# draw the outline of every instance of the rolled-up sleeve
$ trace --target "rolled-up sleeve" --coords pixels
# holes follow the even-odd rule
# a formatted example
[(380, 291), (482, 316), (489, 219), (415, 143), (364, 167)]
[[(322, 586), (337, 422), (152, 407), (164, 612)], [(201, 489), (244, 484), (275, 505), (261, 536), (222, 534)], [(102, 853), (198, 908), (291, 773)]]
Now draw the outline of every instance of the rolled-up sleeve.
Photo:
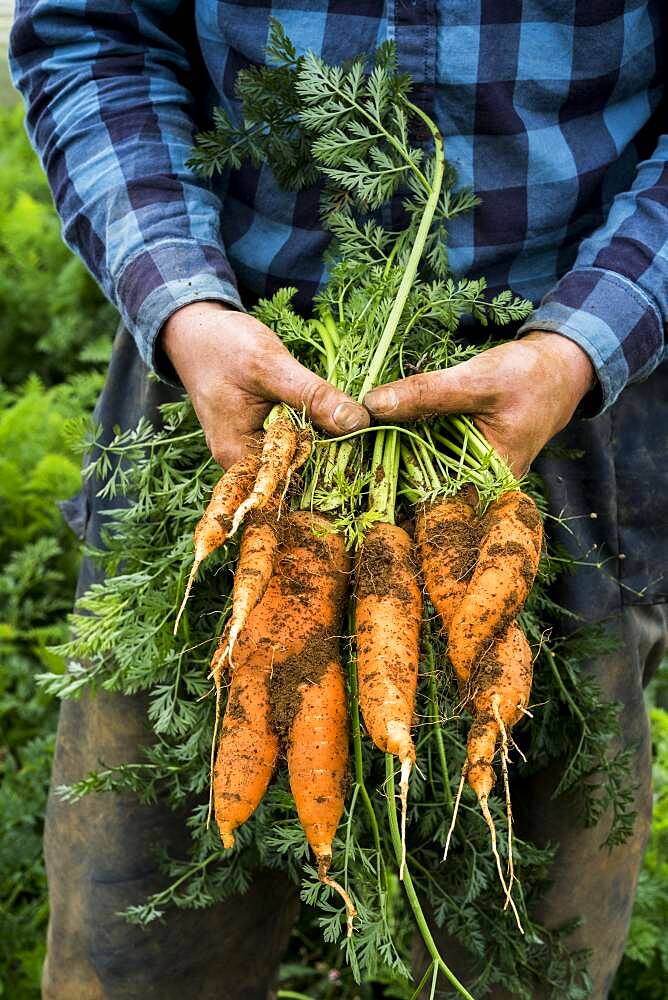
[(18, 0), (10, 44), (12, 78), (26, 100), (28, 133), (42, 160), (63, 225), (64, 239), (83, 259), (132, 332), (145, 363), (154, 368), (156, 336), (167, 318), (179, 307), (195, 300), (214, 299), (242, 308), (236, 284), (220, 235), (220, 202), (207, 183), (186, 166), (193, 142), (195, 112), (190, 84), (191, 66), (183, 43), (188, 5), (178, 0), (149, 0), (130, 3), (119, 0)]
[(599, 413), (614, 402), (626, 385), (644, 379), (666, 357), (665, 332), (668, 322), (668, 136), (662, 136), (653, 156), (640, 164), (631, 190), (619, 194), (614, 200), (605, 223), (581, 244), (574, 266), (547, 295), (520, 331), (539, 330), (560, 333), (578, 343), (592, 359), (601, 389)]

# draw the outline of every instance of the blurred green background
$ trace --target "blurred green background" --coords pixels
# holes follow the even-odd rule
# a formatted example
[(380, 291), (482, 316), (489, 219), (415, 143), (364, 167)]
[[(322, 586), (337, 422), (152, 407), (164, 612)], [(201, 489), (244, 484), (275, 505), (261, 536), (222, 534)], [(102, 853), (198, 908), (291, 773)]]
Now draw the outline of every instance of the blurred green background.
[[(89, 412), (100, 387), (117, 317), (82, 267), (62, 244), (47, 185), (23, 131), (21, 109), (10, 83), (6, 62), (6, 43), (12, 4), (0, 0), (0, 996), (15, 1000), (37, 1000), (48, 912), (41, 849), (41, 834), (57, 709), (35, 686), (34, 674), (61, 667), (47, 646), (63, 637), (65, 615), (72, 602), (79, 546), (62, 522), (55, 503), (75, 493), (79, 482), (78, 462), (70, 449), (82, 416)], [(612, 1000), (666, 1000), (668, 994), (668, 749), (667, 676), (665, 670), (650, 692), (655, 754), (655, 819), (639, 890), (627, 952), (613, 990)], [(357, 988), (342, 969), (337, 951), (324, 946), (306, 917), (296, 930), (281, 976), (284, 997), (302, 992), (314, 1000), (388, 995), (378, 983)]]

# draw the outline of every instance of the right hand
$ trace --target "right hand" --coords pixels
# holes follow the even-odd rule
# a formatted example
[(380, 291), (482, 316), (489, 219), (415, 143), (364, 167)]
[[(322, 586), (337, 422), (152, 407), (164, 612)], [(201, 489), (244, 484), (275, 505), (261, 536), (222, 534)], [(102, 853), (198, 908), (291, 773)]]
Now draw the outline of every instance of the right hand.
[(299, 363), (290, 353), (274, 332), (252, 317), (217, 302), (206, 301), (192, 303), (176, 311), (163, 326), (161, 343), (191, 399), (213, 457), (223, 468), (227, 468), (244, 455), (251, 439), (260, 431), (273, 403), (284, 402), (299, 411), (303, 408), (314, 423), (331, 435), (340, 435), (369, 426), (369, 416), (365, 408)]

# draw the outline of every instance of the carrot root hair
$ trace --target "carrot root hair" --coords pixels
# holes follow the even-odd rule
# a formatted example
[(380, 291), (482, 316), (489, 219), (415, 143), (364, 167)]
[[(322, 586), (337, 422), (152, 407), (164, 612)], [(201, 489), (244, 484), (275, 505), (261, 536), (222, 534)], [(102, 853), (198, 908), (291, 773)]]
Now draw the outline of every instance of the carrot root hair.
[(446, 861), (452, 836), (454, 831), (459, 808), (465, 780), (466, 778), (466, 768), (463, 767), (456, 795), (450, 827), (447, 835), (442, 862)]
[(354, 926), (354, 919), (357, 914), (357, 911), (351, 898), (344, 888), (334, 879), (328, 875), (329, 866), (331, 863), (331, 853), (324, 853), (317, 856), (318, 870), (318, 878), (321, 883), (333, 889), (342, 899), (345, 905), (347, 918), (346, 935), (348, 938), (352, 937)]
[(524, 934), (524, 930), (514, 901), (510, 895), (508, 886), (504, 876), (497, 844), (496, 830), (493, 819), (489, 808), (487, 795), (481, 795), (478, 801), (484, 818), (487, 824), (490, 834), (492, 852), (495, 859), (499, 879), (505, 894), (507, 903), (511, 908), (517, 924), (520, 933)]
[(508, 736), (506, 728), (499, 711), (499, 696), (495, 695), (492, 700), (492, 710), (501, 734), (501, 747), (500, 754), (506, 806), (508, 847), (508, 888), (504, 909), (507, 909), (511, 901), (510, 895), (515, 880), (513, 850), (513, 830), (512, 807), (510, 793), (508, 767)]
[(401, 764), (400, 787), (401, 819), (401, 858), (399, 872), (399, 879), (403, 881), (406, 858), (406, 837), (407, 807), (409, 784), (409, 780), (412, 768), (412, 760), (410, 756), (406, 756)]

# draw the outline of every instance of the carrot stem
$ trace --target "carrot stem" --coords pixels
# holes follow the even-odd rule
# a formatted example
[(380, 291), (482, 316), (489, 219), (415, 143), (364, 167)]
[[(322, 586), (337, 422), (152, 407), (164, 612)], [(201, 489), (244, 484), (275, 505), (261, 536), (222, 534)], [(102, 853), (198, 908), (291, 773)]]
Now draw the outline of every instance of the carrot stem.
[(438, 966), (436, 962), (432, 960), (415, 990), (412, 994), (410, 1000), (418, 1000), (423, 989), (433, 974), (435, 970), (438, 970)]
[[(474, 1000), (471, 994), (458, 979), (443, 959), (433, 938), (412, 882), (408, 864), (406, 864), (404, 872), (403, 885), (419, 931), (427, 950), (438, 967), (458, 993), (469, 1000)], [(386, 753), (385, 757), (386, 767), (386, 782), (388, 790), (386, 797), (388, 817), (392, 841), (397, 862), (401, 862), (401, 839), (394, 792), (394, 756)]]
[(358, 398), (361, 403), (364, 397), (377, 382), (385, 363), (387, 354), (402, 316), (427, 240), (439, 198), (444, 175), (445, 164), (442, 138), (433, 121), (419, 108), (407, 100), (406, 106), (425, 122), (431, 133), (434, 143), (434, 175), (415, 239), (398, 290), (394, 303), (371, 361)]
[(429, 632), (425, 630), (424, 638), (427, 654), (427, 660), (429, 675), (429, 693), (436, 743), (443, 776), (444, 789), (448, 806), (451, 810), (453, 806), (453, 799), (450, 783), (446, 752), (440, 722), (437, 694), (437, 687), (435, 669), (435, 658), (433, 646)]

